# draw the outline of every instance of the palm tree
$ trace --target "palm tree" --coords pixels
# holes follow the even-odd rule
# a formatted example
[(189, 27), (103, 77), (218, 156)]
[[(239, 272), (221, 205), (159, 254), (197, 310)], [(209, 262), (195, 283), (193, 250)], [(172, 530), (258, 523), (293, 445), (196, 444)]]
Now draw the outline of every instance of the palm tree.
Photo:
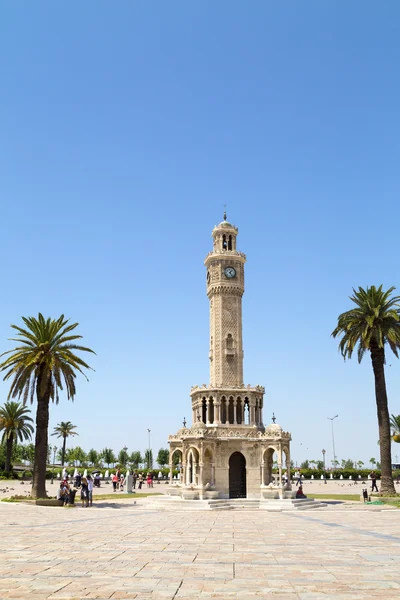
[(59, 390), (63, 390), (63, 383), (65, 384), (67, 399), (74, 399), (76, 392), (75, 379), (78, 372), (86, 376), (82, 369), (90, 369), (89, 365), (72, 351), (94, 352), (90, 349), (73, 343), (83, 336), (71, 333), (79, 323), (70, 324), (62, 315), (56, 320), (50, 318), (46, 319), (39, 313), (38, 318), (30, 317), (22, 317), (26, 329), (15, 325), (10, 326), (17, 331), (17, 338), (10, 338), (20, 344), (15, 348), (4, 353), (0, 356), (11, 355), (0, 364), (0, 371), (6, 371), (4, 380), (12, 379), (8, 398), (22, 398), (24, 405), (29, 399), (32, 404), (35, 396), (37, 401), (36, 422), (35, 455), (33, 473), (32, 497), (46, 497), (45, 483), (48, 436), (49, 410), (50, 399), (58, 404), (59, 398)]
[(77, 427), (69, 421), (65, 422), (61, 422), (54, 427), (54, 433), (51, 434), (52, 436), (57, 435), (58, 438), (63, 438), (63, 444), (61, 454), (61, 460), (62, 466), (64, 466), (65, 458), (66, 443), (67, 437), (79, 435), (77, 432), (73, 431)]
[(30, 439), (34, 429), (31, 423), (33, 420), (29, 415), (30, 411), (21, 403), (11, 401), (7, 401), (0, 409), (0, 431), (3, 431), (2, 442), (6, 444), (6, 451), (5, 470), (8, 474), (11, 469), (11, 461), (14, 442), (18, 440), (21, 442)]
[(342, 336), (339, 345), (339, 349), (344, 359), (351, 357), (357, 345), (358, 360), (360, 363), (366, 351), (370, 352), (375, 381), (375, 394), (377, 410), (379, 432), (381, 465), (382, 469), (381, 478), (381, 492), (387, 494), (394, 494), (395, 490), (392, 476), (391, 459), (391, 435), (384, 367), (385, 363), (385, 346), (388, 345), (397, 358), (400, 345), (400, 296), (391, 297), (394, 287), (389, 288), (386, 292), (380, 287), (371, 286), (364, 289), (359, 286), (358, 291), (353, 289), (353, 294), (350, 298), (357, 307), (339, 315), (337, 327), (332, 333), (332, 337)]
[(392, 436), (392, 440), (398, 443), (400, 443), (400, 415), (396, 416), (392, 414), (390, 418), (390, 423)]

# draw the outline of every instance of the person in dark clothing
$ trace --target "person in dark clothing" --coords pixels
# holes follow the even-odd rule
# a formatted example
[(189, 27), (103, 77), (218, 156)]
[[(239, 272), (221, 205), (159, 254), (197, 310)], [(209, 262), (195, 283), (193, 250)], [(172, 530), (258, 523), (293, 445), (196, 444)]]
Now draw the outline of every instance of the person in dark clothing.
[(377, 487), (377, 482), (376, 484), (377, 477), (374, 471), (372, 473), (371, 471), (370, 478), (371, 478), (372, 486), (371, 490), (372, 492), (374, 491), (379, 492), (378, 488)]

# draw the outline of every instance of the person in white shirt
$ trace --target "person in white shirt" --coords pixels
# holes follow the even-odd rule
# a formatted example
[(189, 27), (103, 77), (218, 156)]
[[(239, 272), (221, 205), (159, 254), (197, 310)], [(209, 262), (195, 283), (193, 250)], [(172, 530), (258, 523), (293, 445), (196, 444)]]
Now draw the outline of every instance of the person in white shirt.
[(88, 475), (87, 478), (88, 494), (89, 506), (92, 506), (93, 490), (93, 481), (90, 475)]

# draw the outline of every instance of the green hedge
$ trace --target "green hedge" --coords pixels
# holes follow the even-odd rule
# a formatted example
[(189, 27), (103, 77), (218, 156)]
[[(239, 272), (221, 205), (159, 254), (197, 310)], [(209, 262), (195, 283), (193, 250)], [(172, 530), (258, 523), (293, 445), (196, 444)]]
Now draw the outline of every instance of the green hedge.
[[(344, 479), (348, 479), (351, 475), (353, 480), (356, 479), (358, 480), (360, 475), (362, 480), (368, 479), (368, 475), (372, 472), (371, 469), (364, 469), (360, 470), (352, 469), (336, 469), (338, 470), (332, 471), (334, 479), (339, 479), (342, 474)], [(313, 474), (315, 479), (320, 479), (324, 472), (323, 470), (311, 469), (301, 469), (301, 474), (303, 478), (310, 479)], [(400, 477), (400, 469), (392, 472), (394, 478)], [(381, 476), (381, 470), (375, 470), (378, 480)], [(293, 478), (295, 473), (300, 469), (291, 469), (291, 474)], [(326, 477), (329, 481), (330, 477), (331, 471), (326, 471)]]

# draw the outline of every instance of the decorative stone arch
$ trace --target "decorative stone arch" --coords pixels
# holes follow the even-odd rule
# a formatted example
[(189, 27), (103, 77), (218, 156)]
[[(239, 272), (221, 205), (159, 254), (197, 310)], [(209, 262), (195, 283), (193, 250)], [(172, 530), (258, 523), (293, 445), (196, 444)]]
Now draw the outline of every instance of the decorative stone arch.
[(261, 477), (261, 485), (268, 485), (273, 482), (273, 477), (272, 473), (273, 465), (273, 458), (275, 453), (279, 454), (279, 447), (269, 444), (262, 452)]
[(190, 446), (186, 452), (186, 468), (185, 485), (198, 485), (198, 475), (200, 458), (200, 454), (199, 449), (194, 446)]

